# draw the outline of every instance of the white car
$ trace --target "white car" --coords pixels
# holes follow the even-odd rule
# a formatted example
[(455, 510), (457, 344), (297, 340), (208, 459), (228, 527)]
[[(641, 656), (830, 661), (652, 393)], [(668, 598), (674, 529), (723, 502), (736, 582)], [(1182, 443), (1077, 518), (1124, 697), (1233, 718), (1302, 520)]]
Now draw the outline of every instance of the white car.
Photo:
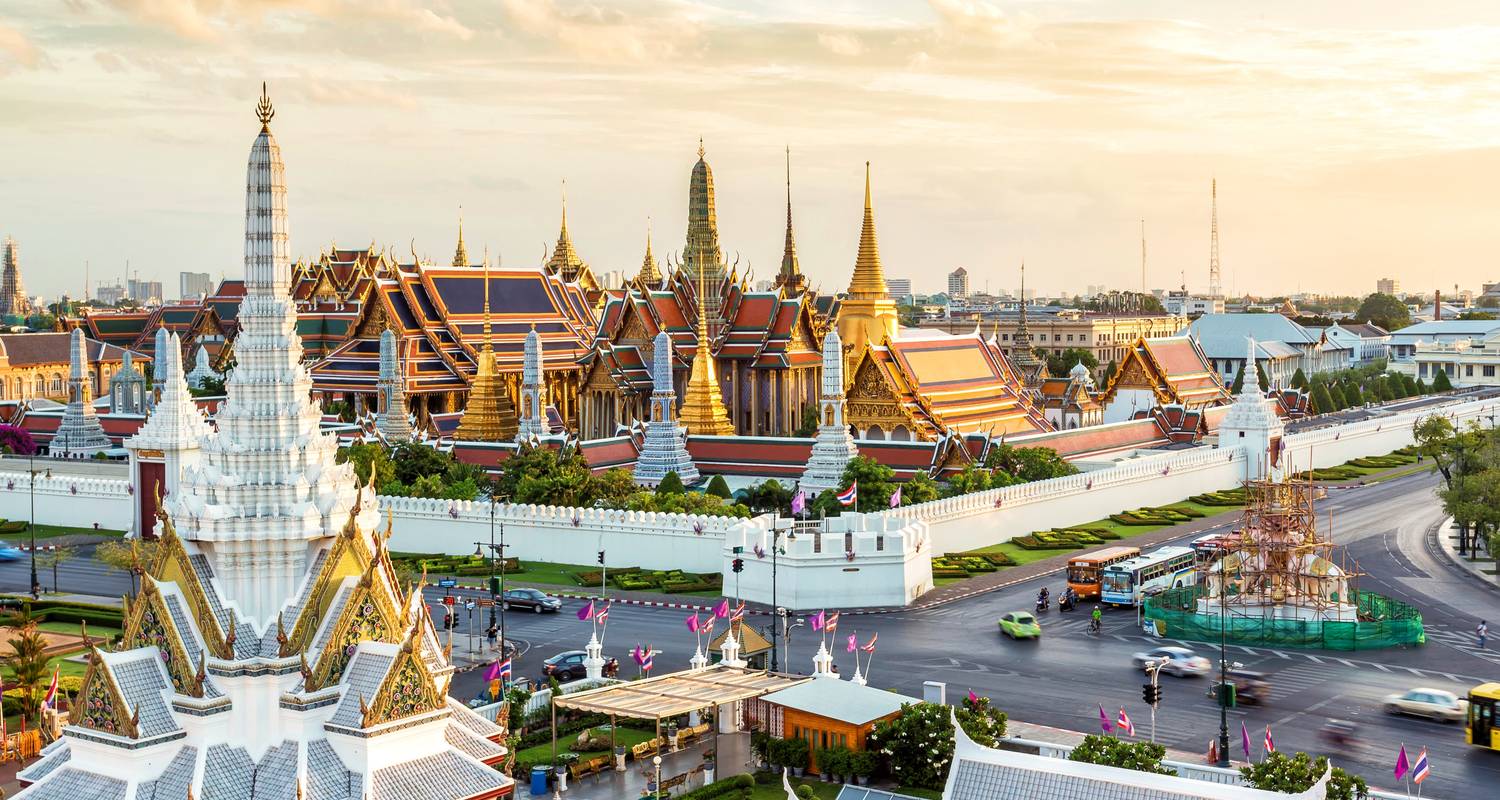
[(1136, 669), (1146, 670), (1149, 664), (1162, 663), (1161, 671), (1179, 677), (1206, 675), (1210, 671), (1211, 662), (1185, 647), (1160, 647), (1144, 652), (1136, 654), (1131, 658)]
[(1388, 713), (1421, 716), (1444, 722), (1458, 722), (1466, 716), (1465, 700), (1448, 691), (1422, 687), (1418, 687), (1403, 693), (1390, 695), (1385, 698), (1384, 707)]

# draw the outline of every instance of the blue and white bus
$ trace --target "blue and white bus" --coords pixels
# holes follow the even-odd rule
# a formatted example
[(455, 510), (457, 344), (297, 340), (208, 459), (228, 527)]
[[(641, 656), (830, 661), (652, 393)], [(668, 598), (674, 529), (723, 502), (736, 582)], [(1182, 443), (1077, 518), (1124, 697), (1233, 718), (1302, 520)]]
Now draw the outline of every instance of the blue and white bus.
[(1110, 565), (1102, 571), (1100, 582), (1102, 602), (1112, 605), (1137, 606), (1144, 595), (1164, 590), (1197, 584), (1197, 573), (1195, 567), (1195, 552), (1192, 547), (1168, 546), (1137, 557)]

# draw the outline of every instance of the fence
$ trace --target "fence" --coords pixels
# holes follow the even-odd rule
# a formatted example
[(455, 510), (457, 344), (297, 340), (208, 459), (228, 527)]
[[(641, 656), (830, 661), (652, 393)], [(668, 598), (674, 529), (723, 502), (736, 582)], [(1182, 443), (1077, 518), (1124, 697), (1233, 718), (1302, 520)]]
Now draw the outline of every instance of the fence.
[(1358, 621), (1352, 622), (1206, 614), (1197, 612), (1197, 601), (1207, 595), (1203, 586), (1169, 590), (1145, 601), (1144, 618), (1157, 622), (1166, 638), (1213, 642), (1223, 638), (1226, 642), (1242, 645), (1301, 647), (1346, 651), (1378, 649), (1396, 646), (1412, 646), (1426, 643), (1421, 613), (1411, 605), (1375, 593), (1357, 592)]

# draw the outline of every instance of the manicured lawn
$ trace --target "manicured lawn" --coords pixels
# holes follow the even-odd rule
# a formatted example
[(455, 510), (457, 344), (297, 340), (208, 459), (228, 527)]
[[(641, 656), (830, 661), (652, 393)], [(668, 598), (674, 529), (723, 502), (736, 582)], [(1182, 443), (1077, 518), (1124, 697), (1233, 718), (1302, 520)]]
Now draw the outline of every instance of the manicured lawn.
[[(506, 575), (507, 585), (512, 580), (520, 583), (579, 587), (575, 573), (590, 571), (586, 566), (524, 560), (520, 562), (523, 569), (519, 572), (507, 571)], [(458, 579), (461, 585), (470, 586), (485, 586), (488, 576), (464, 576)]]
[[(804, 784), (812, 787), (814, 796), (823, 800), (832, 800), (838, 796), (842, 784), (830, 783), (825, 783), (816, 778), (810, 779), (791, 778), (791, 784), (794, 790), (799, 786)], [(767, 784), (757, 784), (752, 790), (750, 796), (752, 800), (785, 800), (786, 794), (779, 776), (774, 782)]]
[[(55, 621), (45, 621), (38, 624), (39, 629), (45, 631), (75, 635), (80, 633), (81, 628), (78, 623)], [(88, 635), (97, 641), (117, 636), (123, 631), (119, 628), (97, 626), (92, 624), (88, 628)]]
[[(70, 535), (81, 534), (119, 538), (124, 536), (124, 531), (107, 529), (95, 529), (91, 527), (72, 527), (43, 524), (38, 523), (35, 527), (35, 535), (38, 540)], [(31, 535), (29, 529), (24, 529), (18, 532), (0, 533), (0, 539), (14, 545), (29, 543)]]
[(920, 798), (930, 798), (930, 800), (941, 800), (942, 792), (923, 788), (903, 786), (894, 791), (898, 794), (903, 794)]
[[(517, 751), (517, 760), (530, 763), (540, 763), (552, 757), (552, 743), (548, 741), (541, 744)], [(616, 744), (624, 746), (628, 749), (635, 745), (653, 738), (652, 733), (631, 728), (617, 727), (615, 735)], [(559, 754), (570, 751), (571, 746), (579, 734), (573, 733), (559, 736), (557, 745)], [(578, 753), (581, 761), (607, 754), (606, 750)], [(607, 738), (608, 733), (606, 725), (594, 730)]]

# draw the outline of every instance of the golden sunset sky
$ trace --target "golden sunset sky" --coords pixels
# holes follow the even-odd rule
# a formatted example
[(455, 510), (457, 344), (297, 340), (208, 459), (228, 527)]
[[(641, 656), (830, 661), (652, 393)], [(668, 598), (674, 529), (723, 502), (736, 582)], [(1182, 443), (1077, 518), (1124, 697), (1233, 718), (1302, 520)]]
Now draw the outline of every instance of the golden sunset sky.
[(872, 161), (876, 217), (887, 274), (937, 292), (950, 269), (967, 266), (975, 288), (1014, 288), (1022, 259), (1041, 293), (1080, 292), (1089, 284), (1140, 288), (1140, 219), (1147, 221), (1149, 285), (1206, 288), (1210, 179), (1217, 175), (1225, 287), (1239, 293), (1370, 292), (1381, 275), (1422, 291), (1500, 280), (1496, 190), (1500, 177), (1500, 4), (1492, 2), (1253, 2), (918, 0), (868, 2), (653, 0), (584, 3), (565, 0), (12, 0), (0, 5), (0, 232), (20, 240), (26, 284), (34, 294), (81, 293), (86, 259), (96, 281), (136, 269), (175, 297), (179, 270), (241, 273), (244, 171), (261, 80), (268, 82), (287, 169), (294, 255), (372, 242), (448, 262), (462, 205), (469, 252), (533, 266), (557, 234), (561, 181), (567, 180), (570, 232), (595, 272), (639, 268), (649, 216), (659, 259), (683, 245), (689, 173), (701, 135), (715, 174), (725, 253), (769, 278), (779, 262), (784, 222), (783, 147), (792, 147), (792, 190), (802, 268), (824, 291), (844, 288), (853, 263), (861, 214), (863, 162)]

